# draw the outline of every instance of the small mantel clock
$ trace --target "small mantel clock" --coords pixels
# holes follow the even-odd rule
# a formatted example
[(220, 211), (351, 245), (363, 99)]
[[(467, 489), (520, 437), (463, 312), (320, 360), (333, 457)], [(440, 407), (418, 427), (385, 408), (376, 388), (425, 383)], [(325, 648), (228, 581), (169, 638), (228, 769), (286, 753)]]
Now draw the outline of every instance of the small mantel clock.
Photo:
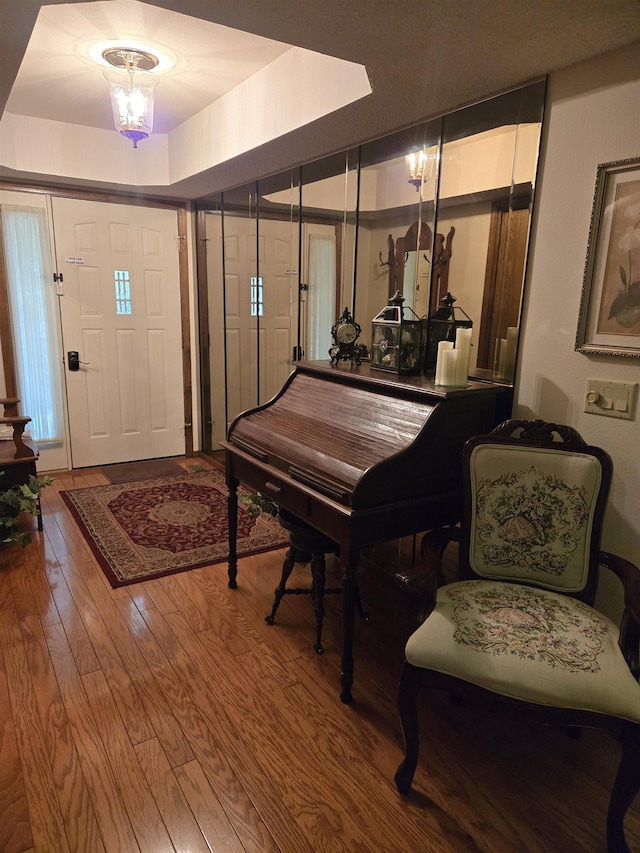
[(361, 332), (361, 328), (359, 324), (355, 322), (346, 306), (344, 311), (335, 324), (332, 326), (331, 333), (334, 343), (329, 350), (331, 364), (336, 364), (342, 360), (350, 360), (360, 365), (360, 358), (359, 347), (355, 344)]

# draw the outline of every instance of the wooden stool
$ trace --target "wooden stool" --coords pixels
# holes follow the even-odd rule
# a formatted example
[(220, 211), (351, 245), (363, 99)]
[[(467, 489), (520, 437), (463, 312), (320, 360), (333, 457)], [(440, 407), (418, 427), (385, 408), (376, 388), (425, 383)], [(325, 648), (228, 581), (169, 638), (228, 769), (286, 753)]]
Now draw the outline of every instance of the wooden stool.
[[(323, 602), (325, 594), (339, 594), (342, 590), (338, 588), (325, 588), (325, 554), (338, 554), (338, 547), (336, 543), (287, 511), (281, 509), (278, 516), (280, 524), (290, 533), (290, 543), (284, 561), (280, 583), (276, 588), (272, 611), (264, 620), (269, 624), (273, 624), (280, 602), (285, 595), (311, 594), (316, 622), (316, 642), (313, 649), (319, 654), (324, 651), (321, 643), (324, 612)], [(308, 588), (286, 588), (286, 584), (296, 563), (311, 562), (312, 585)], [(359, 595), (356, 590), (356, 603), (360, 616), (365, 620), (369, 617), (363, 611)]]

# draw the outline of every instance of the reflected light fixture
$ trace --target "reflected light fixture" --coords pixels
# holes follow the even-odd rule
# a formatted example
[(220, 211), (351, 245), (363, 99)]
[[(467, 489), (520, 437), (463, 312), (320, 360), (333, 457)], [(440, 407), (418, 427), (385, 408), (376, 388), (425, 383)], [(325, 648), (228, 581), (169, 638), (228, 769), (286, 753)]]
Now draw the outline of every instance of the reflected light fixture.
[(132, 141), (134, 149), (140, 140), (148, 138), (153, 128), (154, 100), (154, 90), (158, 82), (157, 78), (149, 72), (158, 65), (158, 59), (150, 53), (128, 48), (111, 48), (102, 52), (102, 57), (113, 67), (102, 71), (109, 84), (113, 119), (116, 130)]
[(409, 183), (413, 184), (416, 190), (419, 191), (424, 179), (424, 173), (427, 162), (427, 155), (423, 149), (418, 152), (411, 152), (407, 157), (409, 169)]

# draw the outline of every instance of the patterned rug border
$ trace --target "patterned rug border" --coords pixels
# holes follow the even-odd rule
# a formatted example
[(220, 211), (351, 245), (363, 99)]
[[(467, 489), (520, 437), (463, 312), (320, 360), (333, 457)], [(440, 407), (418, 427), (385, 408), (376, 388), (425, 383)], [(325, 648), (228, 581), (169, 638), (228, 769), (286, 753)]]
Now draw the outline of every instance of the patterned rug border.
[[(105, 547), (101, 545), (99, 532), (94, 531), (96, 520), (92, 521), (83, 514), (86, 510), (80, 497), (96, 492), (111, 494), (115, 497), (124, 492), (147, 488), (155, 488), (177, 482), (188, 482), (213, 479), (215, 483), (207, 483), (220, 492), (221, 498), (226, 502), (228, 493), (224, 476), (213, 468), (205, 471), (189, 472), (180, 475), (157, 477), (138, 481), (100, 485), (60, 491), (59, 493), (96, 560), (113, 588), (139, 583), (198, 568), (223, 563), (228, 559), (228, 550), (215, 556), (210, 554), (205, 558), (195, 560), (184, 565), (177, 565), (157, 570), (152, 569), (143, 576), (124, 578), (119, 574)], [(247, 547), (239, 535), (237, 544), (238, 558), (280, 549), (288, 545), (288, 535), (274, 518), (262, 512), (256, 523), (266, 528), (266, 533), (275, 537), (272, 541)], [(133, 554), (136, 546), (114, 517), (110, 510), (106, 509), (113, 525), (127, 542)], [(239, 496), (249, 493), (240, 486)], [(275, 534), (282, 532), (282, 536), (279, 540)], [(242, 512), (242, 501), (238, 508)]]

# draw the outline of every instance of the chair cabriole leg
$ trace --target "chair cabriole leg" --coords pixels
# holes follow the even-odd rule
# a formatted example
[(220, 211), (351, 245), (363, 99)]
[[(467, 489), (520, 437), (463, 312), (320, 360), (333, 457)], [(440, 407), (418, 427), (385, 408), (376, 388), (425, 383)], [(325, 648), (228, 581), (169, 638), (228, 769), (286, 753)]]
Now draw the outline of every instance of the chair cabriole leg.
[(624, 816), (640, 788), (640, 725), (628, 722), (624, 722), (622, 727), (620, 740), (622, 753), (621, 760), (612, 791), (607, 817), (607, 847), (608, 853), (630, 853), (624, 834)]
[(398, 768), (394, 777), (397, 790), (402, 794), (409, 793), (417, 765), (419, 745), (419, 733), (417, 703), (420, 686), (420, 670), (405, 661), (401, 676), (398, 694), (398, 707), (405, 746), (405, 758)]

